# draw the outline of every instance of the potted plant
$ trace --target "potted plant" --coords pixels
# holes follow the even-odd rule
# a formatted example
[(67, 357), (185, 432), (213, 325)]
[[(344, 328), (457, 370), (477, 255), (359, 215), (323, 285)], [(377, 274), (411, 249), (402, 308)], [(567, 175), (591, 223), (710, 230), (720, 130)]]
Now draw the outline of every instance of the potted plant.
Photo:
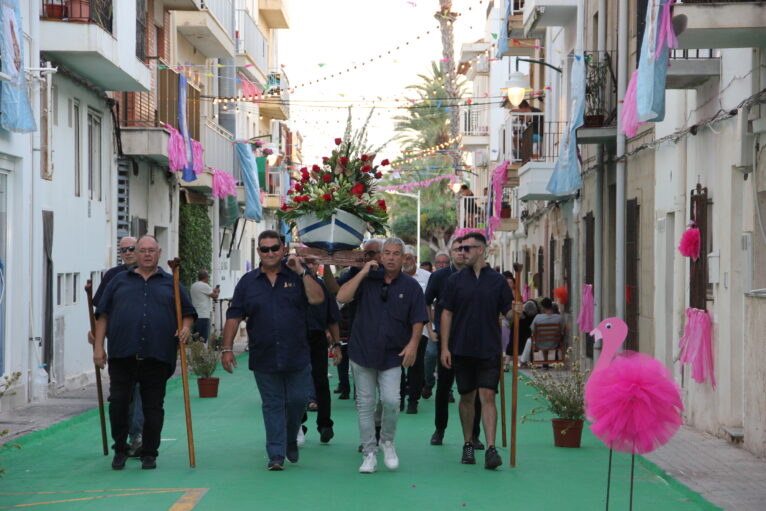
[(586, 70), (586, 87), (585, 91), (586, 107), (584, 117), (584, 126), (589, 127), (602, 127), (605, 117), (605, 101), (606, 81), (608, 69), (608, 64), (606, 60), (599, 59), (592, 55), (586, 58), (587, 63)]
[(388, 160), (381, 161), (380, 165), (375, 165), (375, 153), (365, 153), (352, 141), (361, 139), (357, 136), (345, 139), (335, 138), (335, 148), (328, 157), (324, 157), (322, 165), (300, 168), (300, 177), (288, 191), (287, 200), (278, 213), (279, 217), (291, 226), (297, 228), (301, 242), (308, 246), (321, 248), (329, 251), (353, 249), (359, 246), (366, 230), (376, 234), (385, 234), (388, 217), (386, 201), (375, 197), (376, 182), (383, 177), (379, 167), (390, 165)]
[(568, 371), (542, 371), (535, 369), (531, 370), (532, 378), (526, 384), (534, 388), (538, 394), (533, 398), (541, 404), (522, 417), (522, 422), (546, 410), (554, 416), (551, 420), (554, 434), (554, 446), (559, 447), (580, 447), (583, 424), (585, 416), (584, 390), (589, 372), (581, 370), (580, 362), (572, 356), (572, 348), (570, 347), (567, 354), (568, 360), (575, 360)]
[(48, 19), (64, 19), (67, 15), (67, 11), (66, 7), (63, 3), (51, 2), (49, 3), (44, 3), (43, 16)]
[(199, 334), (194, 334), (192, 340), (187, 347), (187, 356), (191, 372), (197, 376), (198, 389), (200, 398), (217, 397), (218, 392), (219, 378), (212, 376), (217, 366), (220, 354), (215, 348), (216, 344), (213, 341), (208, 344), (200, 340)]

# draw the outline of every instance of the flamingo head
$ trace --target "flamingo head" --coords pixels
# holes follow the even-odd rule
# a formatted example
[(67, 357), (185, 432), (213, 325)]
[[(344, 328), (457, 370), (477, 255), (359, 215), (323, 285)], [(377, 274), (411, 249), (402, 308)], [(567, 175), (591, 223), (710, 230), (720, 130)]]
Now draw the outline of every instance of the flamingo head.
[(595, 339), (603, 339), (605, 345), (611, 345), (615, 344), (618, 348), (624, 341), (627, 336), (628, 330), (627, 324), (622, 320), (615, 317), (611, 317), (603, 320), (598, 326), (593, 329), (590, 333)]

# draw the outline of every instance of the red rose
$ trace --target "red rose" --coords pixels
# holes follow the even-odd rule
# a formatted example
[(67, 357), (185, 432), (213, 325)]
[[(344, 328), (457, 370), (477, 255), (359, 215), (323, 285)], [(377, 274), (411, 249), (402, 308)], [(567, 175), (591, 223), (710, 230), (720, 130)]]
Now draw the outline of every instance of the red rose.
[(366, 208), (368, 212), (372, 213), (374, 212), (374, 208), (371, 206), (367, 206), (367, 208)]
[(335, 138), (335, 144), (337, 145), (341, 145), (342, 141), (342, 139), (340, 138)]
[(332, 200), (332, 195), (328, 193), (327, 193), (323, 195), (323, 199), (328, 202)]
[(377, 201), (377, 204), (380, 209), (384, 211), (387, 211), (387, 208), (385, 200), (381, 199)]
[(382, 178), (382, 174), (381, 172), (377, 172), (376, 174), (375, 172), (375, 177), (376, 179), (380, 179)]
[(331, 182), (332, 178), (333, 177), (329, 174), (324, 174), (322, 177), (323, 181), (328, 184)]
[(301, 183), (307, 183), (309, 180), (309, 176), (303, 176), (302, 180), (301, 178)]
[(327, 156), (323, 157), (322, 158), (323, 164), (327, 164), (328, 160), (329, 162), (329, 157), (325, 157)]
[(291, 189), (289, 190), (288, 190), (287, 194), (290, 195), (292, 195), (294, 191)]
[(288, 208), (287, 204), (281, 204), (283, 205), (279, 208), (283, 211), (287, 211), (288, 209)]
[(369, 172), (372, 170), (370, 165), (365, 165), (361, 167), (361, 172)]
[(370, 158), (366, 155), (362, 155), (360, 159), (361, 159), (362, 162), (365, 162)]
[(344, 156), (340, 158), (340, 163), (344, 166), (348, 164), (348, 158)]
[(308, 202), (310, 200), (309, 197), (304, 195), (304, 196), (301, 197), (301, 201), (304, 202)]
[(359, 195), (359, 196), (363, 194), (365, 190), (364, 186), (362, 183), (358, 183), (354, 185), (351, 190), (352, 194)]
[(312, 167), (312, 171), (316, 173), (318, 173), (322, 170), (321, 169), (318, 165), (314, 164)]
[(304, 167), (300, 169), (300, 171), (303, 175), (304, 174), (308, 173), (308, 171), (307, 167)]
[(385, 159), (381, 161), (381, 165), (384, 166), (388, 166), (390, 163), (388, 159)]
[(296, 183), (294, 187), (295, 190), (297, 191), (301, 191), (303, 190), (303, 186), (299, 183)]

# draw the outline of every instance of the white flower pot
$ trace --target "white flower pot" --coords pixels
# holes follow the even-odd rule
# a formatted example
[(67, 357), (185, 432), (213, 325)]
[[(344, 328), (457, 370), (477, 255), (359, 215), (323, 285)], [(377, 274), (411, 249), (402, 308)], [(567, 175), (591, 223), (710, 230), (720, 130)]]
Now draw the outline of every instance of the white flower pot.
[(313, 214), (304, 215), (296, 219), (296, 225), (300, 241), (307, 246), (326, 250), (331, 253), (340, 250), (350, 250), (358, 248), (363, 239), (366, 228), (366, 222), (360, 218), (348, 212), (337, 209), (329, 221), (323, 221)]

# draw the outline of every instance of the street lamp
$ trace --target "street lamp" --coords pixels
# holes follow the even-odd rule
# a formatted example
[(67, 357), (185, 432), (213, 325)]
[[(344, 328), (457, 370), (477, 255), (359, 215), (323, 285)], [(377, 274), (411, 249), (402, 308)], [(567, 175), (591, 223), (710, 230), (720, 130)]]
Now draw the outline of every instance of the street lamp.
[(417, 234), (417, 256), (418, 260), (420, 259), (421, 237), (421, 191), (419, 190), (417, 191), (417, 195), (413, 194), (407, 193), (391, 190), (383, 190), (384, 193), (403, 196), (412, 198), (417, 199), (417, 209), (416, 226)]
[(518, 69), (520, 61), (536, 64), (540, 64), (550, 68), (562, 74), (562, 69), (541, 60), (528, 59), (516, 57), (516, 70), (510, 73), (509, 78), (506, 84), (506, 87), (501, 89), (506, 92), (509, 101), (514, 108), (519, 106), (524, 99), (526, 92), (530, 87), (527, 77), (522, 73)]

